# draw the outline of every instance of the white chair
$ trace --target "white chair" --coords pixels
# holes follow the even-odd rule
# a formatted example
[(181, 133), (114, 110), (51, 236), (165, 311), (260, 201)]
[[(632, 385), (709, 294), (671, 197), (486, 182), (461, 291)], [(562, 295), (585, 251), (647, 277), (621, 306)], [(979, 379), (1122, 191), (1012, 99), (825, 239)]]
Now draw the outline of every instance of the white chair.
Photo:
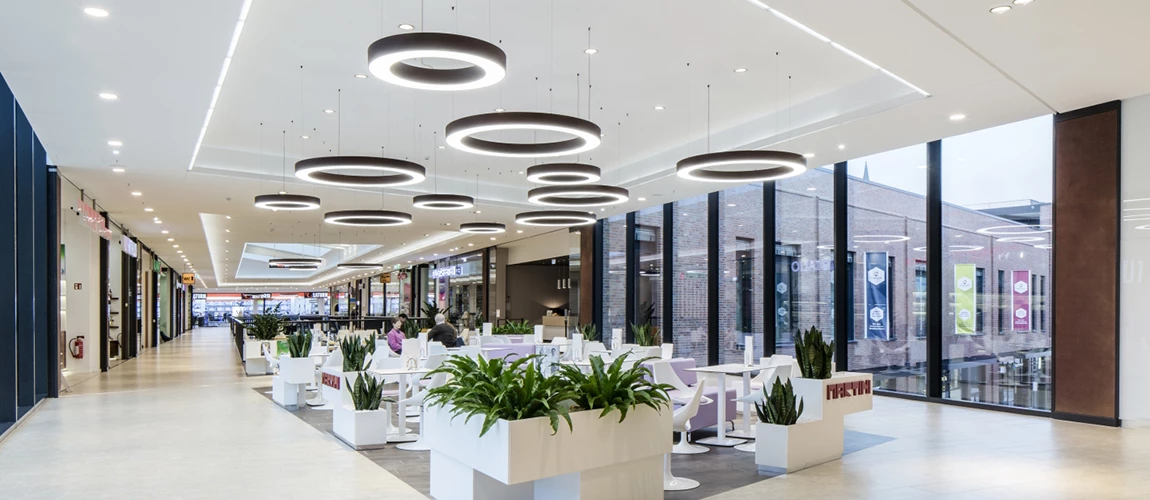
[[(736, 399), (737, 402), (747, 403), (749, 405), (762, 403), (764, 400), (764, 388), (768, 395), (775, 379), (780, 368), (784, 370), (789, 374), (790, 365), (786, 365), (781, 367), (775, 366), (771, 366), (763, 369), (751, 382), (751, 389), (750, 393)], [(751, 415), (744, 415), (744, 418), (749, 418)]]
[(601, 341), (594, 341), (592, 342), (586, 342), (584, 346), (584, 357), (592, 355), (601, 355), (608, 354), (609, 352)]
[[(702, 404), (711, 404), (713, 400), (702, 395), (705, 386), (702, 382), (695, 388), (687, 386), (676, 374), (671, 363), (665, 361), (651, 362), (653, 379), (656, 384), (669, 384), (682, 395), (697, 392), (702, 399)], [(672, 454), (698, 454), (710, 451), (706, 446), (690, 444), (689, 439), (690, 430), (689, 421), (694, 415), (692, 414), (684, 425), (685, 430), (681, 431), (680, 439), (672, 448)]]
[(428, 355), (445, 354), (448, 352), (447, 348), (440, 342), (434, 341), (436, 342), (428, 342)]
[(482, 359), (481, 351), (479, 346), (471, 345), (466, 345), (458, 349), (460, 350), (455, 355), (469, 357), (477, 361), (481, 361)]
[[(395, 357), (382, 357), (374, 359), (370, 365), (372, 369), (397, 369), (403, 367), (401, 358)], [(395, 399), (398, 398), (406, 398), (408, 394), (399, 394), (398, 387), (391, 389), (386, 389), (382, 392), (384, 397)], [(398, 384), (399, 380), (399, 376), (386, 376), (382, 378), (382, 383), (386, 385)], [(393, 423), (397, 419), (388, 418), (389, 427), (387, 431), (389, 435), (399, 433), (399, 428)], [(389, 401), (384, 403), (385, 410), (390, 414), (393, 410), (394, 403)]]
[(665, 360), (672, 359), (673, 355), (673, 343), (664, 343), (660, 345), (661, 351), (661, 358)]
[[(688, 433), (689, 420), (698, 414), (706, 379), (705, 376), (691, 397), (682, 407), (673, 411), (673, 430), (679, 432), (684, 436)], [(671, 453), (665, 454), (664, 491), (679, 491), (697, 488), (701, 483), (691, 479), (675, 477), (671, 470), (671, 455), (675, 453), (673, 449)], [(655, 363), (655, 365), (666, 364), (670, 369), (670, 365), (665, 363)]]
[(409, 406), (419, 406), (421, 410), (418, 417), (419, 425), (419, 434), (417, 440), (413, 442), (403, 443), (398, 444), (395, 448), (407, 451), (429, 451), (430, 447), (424, 440), (425, 434), (424, 415), (423, 406), (428, 390), (442, 386), (446, 383), (448, 374), (444, 373), (437, 373), (431, 379), (426, 389), (407, 399), (399, 401), (399, 404)]

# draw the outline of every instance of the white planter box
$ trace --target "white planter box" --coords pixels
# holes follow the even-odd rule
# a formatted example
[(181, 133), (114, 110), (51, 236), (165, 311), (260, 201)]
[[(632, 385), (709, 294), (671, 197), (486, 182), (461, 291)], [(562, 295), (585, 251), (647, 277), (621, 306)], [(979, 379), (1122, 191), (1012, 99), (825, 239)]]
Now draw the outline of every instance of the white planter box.
[[(339, 382), (340, 387), (338, 401), (338, 406), (349, 405), (353, 405), (350, 393), (351, 388), (360, 375), (366, 373), (361, 371), (354, 372), (341, 372), (341, 378)], [(366, 375), (370, 377), (374, 375)]]
[[(760, 423), (756, 424), (755, 462), (762, 469), (780, 470), (789, 473), (841, 458), (842, 452), (841, 441), (843, 432), (830, 422), (823, 420), (809, 420), (788, 426)], [(839, 439), (835, 441), (833, 437), (836, 431)]]
[(390, 413), (384, 410), (366, 411), (356, 411), (352, 405), (340, 405), (335, 408), (333, 414), (333, 434), (353, 448), (357, 450), (380, 448), (387, 443), (387, 430), (390, 426)]
[(264, 347), (275, 350), (275, 341), (263, 341), (245, 338), (243, 348), (243, 355), (245, 371), (245, 375), (264, 375), (272, 373), (263, 352)]
[(298, 358), (294, 358), (287, 355), (279, 356), (279, 375), (285, 382), (293, 384), (310, 384), (314, 381), (315, 363), (310, 357)]
[(632, 409), (622, 424), (616, 411), (601, 419), (598, 411), (571, 412), (573, 430), (561, 419), (558, 433), (553, 436), (548, 417), (514, 421), (499, 420), (483, 437), (479, 437), (482, 421), (481, 415), (464, 424), (465, 416), (452, 420), (447, 407), (430, 407), (424, 416), (425, 438), (432, 450), (431, 477), (431, 495), (440, 500), (484, 498), (565, 500), (573, 499), (625, 498), (632, 499), (663, 498), (662, 479), (662, 459), (671, 449), (671, 409), (659, 412), (643, 407)]
[(809, 379), (797, 377), (791, 378), (796, 397), (801, 397), (805, 403), (803, 416), (815, 419), (831, 416), (841, 417), (851, 413), (870, 410), (873, 406), (872, 391), (872, 375), (868, 373), (838, 372), (828, 379)]
[(273, 401), (283, 407), (291, 409), (299, 408), (306, 404), (306, 386), (302, 384), (294, 384), (285, 382), (281, 376), (273, 376), (273, 388), (272, 392), (273, 396)]
[[(340, 406), (343, 395), (342, 395), (344, 383), (343, 380), (343, 373), (339, 364), (335, 366), (326, 366), (322, 368), (321, 383), (321, 388), (323, 399), (327, 401), (327, 405)], [(350, 396), (347, 403), (350, 404)]]

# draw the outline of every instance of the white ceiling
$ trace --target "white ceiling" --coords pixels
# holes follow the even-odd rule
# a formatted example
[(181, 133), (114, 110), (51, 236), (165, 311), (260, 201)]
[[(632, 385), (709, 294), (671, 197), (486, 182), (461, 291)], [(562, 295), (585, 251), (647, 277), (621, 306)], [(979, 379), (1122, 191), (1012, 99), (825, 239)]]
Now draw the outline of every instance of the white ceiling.
[[(531, 187), (519, 173), (533, 161), (472, 156), (435, 146), (449, 120), (497, 108), (552, 111), (589, 117), (605, 130), (604, 146), (579, 160), (603, 167), (606, 182), (631, 188), (632, 202), (599, 213), (606, 216), (728, 187), (682, 181), (673, 175), (675, 160), (707, 150), (707, 128), (712, 150), (773, 146), (816, 155), (812, 167), (1041, 115), (1150, 92), (1150, 70), (1137, 62), (1150, 37), (1137, 23), (1150, 17), (1150, 2), (1041, 0), (997, 16), (987, 10), (1007, 0), (762, 0), (766, 4), (929, 92), (928, 99), (745, 0), (584, 2), (450, 0), (422, 2), (254, 0), (194, 169), (186, 170), (242, 7), (242, 0), (182, 2), (107, 0), (98, 4), (112, 15), (96, 20), (81, 13), (85, 2), (19, 2), (0, 19), (0, 45), (26, 48), (0, 52), (0, 68), (60, 170), (170, 263), (179, 261), (165, 238), (174, 237), (208, 286), (327, 283), (342, 271), (328, 270), (302, 278), (244, 274), (229, 263), (250, 244), (380, 245), (366, 260), (401, 264), (548, 232), (512, 224), (514, 213), (530, 209), (524, 192)], [(508, 54), (508, 79), (489, 89), (452, 93), (413, 91), (352, 75), (366, 72), (366, 46), (377, 38), (397, 32), (400, 22), (476, 36), (499, 44)], [(286, 191), (321, 196), (324, 206), (320, 212), (269, 212), (252, 207), (252, 197), (283, 189), (282, 165), (323, 153), (378, 155), (383, 145), (389, 156), (407, 157), (428, 167), (430, 180), (414, 187), (378, 192), (314, 186), (286, 179)], [(381, 207), (411, 211), (417, 223), (397, 228), (356, 230), (322, 224), (321, 211)], [(411, 210), (410, 195), (437, 191), (475, 195), (478, 187), (481, 214)], [(459, 235), (454, 227), (475, 218), (507, 222), (512, 230), (496, 238)], [(593, 90), (588, 97), (588, 25), (596, 54), (590, 57)], [(122, 154), (113, 158), (107, 140), (123, 140)], [(119, 101), (100, 101), (97, 92), (117, 92)], [(118, 160), (127, 172), (113, 175), (111, 165)], [(969, 116), (962, 122), (947, 120), (954, 112)], [(711, 85), (709, 127), (706, 85)]]

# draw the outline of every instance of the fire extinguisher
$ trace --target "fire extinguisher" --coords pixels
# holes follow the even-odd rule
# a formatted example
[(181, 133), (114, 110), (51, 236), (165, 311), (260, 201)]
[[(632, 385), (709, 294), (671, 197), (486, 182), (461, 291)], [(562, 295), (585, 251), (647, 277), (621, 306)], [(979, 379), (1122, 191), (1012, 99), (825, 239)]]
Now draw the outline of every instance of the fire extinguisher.
[(69, 350), (71, 354), (74, 358), (82, 359), (84, 352), (84, 336), (77, 336), (70, 341), (69, 346)]

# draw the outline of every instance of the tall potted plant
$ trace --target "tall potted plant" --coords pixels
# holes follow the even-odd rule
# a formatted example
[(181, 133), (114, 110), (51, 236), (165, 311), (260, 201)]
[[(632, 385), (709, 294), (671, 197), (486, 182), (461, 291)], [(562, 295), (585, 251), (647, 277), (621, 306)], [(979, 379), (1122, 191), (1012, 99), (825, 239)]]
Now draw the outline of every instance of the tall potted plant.
[(345, 377), (343, 383), (349, 388), (351, 403), (338, 405), (333, 413), (333, 433), (340, 439), (357, 450), (382, 447), (387, 441), (387, 431), (391, 426), (390, 413), (380, 408), (384, 401), (395, 402), (383, 397), (384, 383), (376, 377), (359, 373), (355, 379)]
[[(448, 360), (435, 373), (449, 374), (448, 384), (429, 391), (425, 420), (433, 470), (451, 470), (457, 473), (434, 477), (430, 489), (434, 498), (506, 498), (533, 491), (535, 499), (575, 494), (582, 498), (614, 498), (622, 494), (630, 498), (662, 498), (662, 456), (670, 451), (671, 414), (665, 387), (649, 383), (646, 369), (637, 363), (628, 369), (622, 357), (607, 368), (599, 357), (592, 357), (591, 373), (562, 368), (553, 376), (544, 376), (536, 366), (536, 356), (528, 356), (506, 364), (502, 360), (478, 361), (462, 356)], [(475, 471), (487, 476), (493, 480), (476, 480)], [(616, 489), (622, 484), (627, 486), (626, 492)]]
[(821, 331), (813, 327), (805, 332), (799, 332), (795, 340), (796, 358), (802, 377), (792, 379), (795, 394), (802, 398), (806, 405), (806, 416), (820, 421), (819, 440), (812, 442), (810, 453), (822, 453), (819, 463), (842, 457), (844, 438), (843, 422), (846, 414), (872, 409), (872, 374), (840, 371), (835, 373), (833, 360), (836, 342), (826, 342)]
[[(367, 343), (374, 341), (366, 340), (359, 336), (349, 335), (340, 340), (340, 347), (342, 358), (342, 371), (340, 375), (343, 380), (356, 377), (363, 374), (370, 362)], [(341, 384), (339, 405), (351, 404), (350, 386), (345, 382)]]
[(272, 367), (266, 362), (265, 353), (270, 351), (273, 358), (277, 356), (275, 339), (283, 333), (286, 325), (286, 320), (280, 313), (280, 305), (278, 304), (273, 308), (265, 308), (262, 313), (253, 314), (249, 322), (245, 327), (245, 332), (248, 336), (244, 343), (244, 355), (245, 373), (249, 375), (259, 375), (272, 373)]
[(637, 324), (631, 323), (631, 329), (634, 335), (635, 343), (643, 347), (659, 347), (662, 342), (661, 335), (655, 331), (650, 323), (645, 323)]
[(312, 343), (312, 333), (308, 330), (302, 330), (287, 336), (288, 353), (281, 353), (279, 360), (280, 377), (286, 384), (307, 384), (313, 382), (315, 365), (314, 361), (309, 357)]
[(827, 458), (827, 447), (833, 444), (833, 440), (825, 435), (823, 421), (815, 419), (800, 420), (804, 410), (803, 400), (795, 395), (790, 379), (784, 384), (776, 378), (769, 394), (763, 387), (764, 397), (763, 402), (755, 404), (756, 412), (759, 421), (756, 425), (755, 459), (760, 468), (769, 469), (780, 469), (787, 472), (792, 472), (834, 459), (833, 455)]

